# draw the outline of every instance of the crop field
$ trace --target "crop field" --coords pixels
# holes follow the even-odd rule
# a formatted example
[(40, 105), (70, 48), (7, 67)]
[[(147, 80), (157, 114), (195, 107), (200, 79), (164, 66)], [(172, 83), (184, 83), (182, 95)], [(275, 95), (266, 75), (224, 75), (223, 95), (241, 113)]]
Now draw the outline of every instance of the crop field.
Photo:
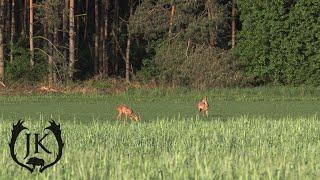
[[(206, 92), (168, 92), (164, 93), (159, 90), (149, 91), (131, 91), (121, 95), (41, 95), (19, 96), (0, 96), (0, 179), (23, 179), (27, 178), (42, 179), (218, 179), (320, 179), (320, 89), (290, 88), (272, 88), (238, 89), (219, 89)], [(49, 125), (48, 121), (53, 119), (61, 125), (63, 139), (65, 144), (61, 160), (55, 165), (41, 173), (37, 171), (31, 173), (14, 162), (10, 155), (9, 143), (11, 136), (12, 125), (20, 119), (24, 120), (30, 131), (38, 131), (43, 134), (43, 128)], [(127, 104), (142, 117), (140, 122), (116, 121), (116, 106), (121, 103)], [(197, 113), (196, 104), (205, 94), (209, 101), (209, 118)], [(19, 158), (22, 162), (25, 154), (24, 136), (21, 136), (16, 151)], [(49, 149), (54, 149), (54, 143), (50, 139), (43, 142)]]

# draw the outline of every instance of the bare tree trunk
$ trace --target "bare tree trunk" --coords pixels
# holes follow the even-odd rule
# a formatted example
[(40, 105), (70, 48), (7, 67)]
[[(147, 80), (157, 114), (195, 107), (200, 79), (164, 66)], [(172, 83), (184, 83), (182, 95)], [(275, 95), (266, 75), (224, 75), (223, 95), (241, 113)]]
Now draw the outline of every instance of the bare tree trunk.
[(3, 81), (4, 77), (4, 48), (3, 44), (4, 44), (3, 38), (4, 28), (4, 0), (0, 0), (0, 81)]
[(105, 78), (107, 78), (109, 73), (108, 66), (109, 62), (108, 51), (108, 41), (109, 33), (108, 28), (109, 8), (109, 0), (105, 0), (104, 23), (104, 29), (103, 46), (103, 54), (104, 52), (103, 59), (103, 73)]
[[(114, 19), (115, 27), (119, 28), (117, 27), (119, 27), (119, 0), (114, 0)], [(118, 29), (116, 30), (118, 31)]]
[[(56, 63), (54, 62), (57, 62), (56, 59), (57, 58), (59, 57), (57, 50), (58, 49), (54, 50), (53, 57), (54, 57), (53, 62), (53, 83), (56, 83), (57, 81), (57, 72), (55, 68), (56, 66), (55, 67)], [(54, 27), (53, 42), (54, 46), (58, 47), (59, 43), (58, 45), (58, 30), (57, 26)]]
[(21, 18), (21, 34), (22, 36), (26, 35), (26, 29), (27, 17), (26, 19), (27, 15), (27, 9), (26, 11), (27, 7), (27, 0), (24, 0), (21, 2), (22, 6), (22, 16), (20, 16)]
[(131, 37), (129, 33), (127, 41), (126, 56), (125, 62), (126, 68), (126, 82), (128, 82), (129, 84), (130, 80), (130, 53), (131, 41)]
[[(114, 52), (115, 50), (114, 54), (115, 52), (116, 59), (118, 59), (118, 54), (120, 54), (123, 60), (126, 62), (126, 58), (127, 59), (125, 54), (122, 50), (121, 45), (120, 47), (120, 43), (114, 30), (113, 28), (112, 32), (111, 32), (114, 38), (115, 42), (115, 47)], [(119, 68), (118, 64), (119, 65), (118, 61), (117, 61), (113, 64), (114, 66), (114, 72), (116, 76), (117, 73)]]
[(105, 6), (105, 2), (103, 0), (100, 9), (100, 13), (99, 24), (100, 33), (99, 42), (99, 73), (103, 78), (103, 68), (104, 62), (103, 64), (104, 58), (104, 54), (105, 56), (104, 50), (104, 46), (105, 32), (104, 23), (105, 11), (103, 10)]
[(47, 40), (43, 42), (47, 48), (48, 67), (48, 86), (51, 87), (52, 87), (52, 61), (53, 63), (52, 56), (52, 52), (53, 54), (52, 47), (52, 43), (51, 45), (52, 40), (51, 35), (49, 31), (49, 20), (47, 14), (49, 13), (45, 12), (45, 19), (44, 28), (44, 35)]
[(98, 9), (99, 11), (98, 4), (99, 0), (95, 0), (95, 33), (94, 37), (95, 49), (94, 66), (94, 74), (97, 74), (98, 72), (98, 66), (99, 66), (98, 62), (99, 58), (99, 53), (98, 55), (99, 51), (98, 49), (99, 47), (99, 16)]
[[(121, 54), (122, 50), (120, 46), (119, 42), (118, 41), (118, 46), (115, 47), (117, 48), (114, 48), (115, 59), (113, 61), (113, 71), (115, 76), (117, 76), (119, 73), (119, 62), (120, 56), (118, 55), (121, 55), (122, 59), (124, 56), (122, 52)], [(114, 30), (115, 28), (118, 33), (119, 29), (119, 0), (114, 0), (114, 6), (113, 15), (112, 20), (113, 18)], [(115, 39), (115, 41), (117, 37), (114, 33), (114, 32), (112, 33)]]
[(191, 43), (191, 38), (188, 39), (187, 48), (185, 54), (186, 54), (186, 58), (188, 58), (188, 54)]
[[(126, 69), (126, 82), (129, 83), (130, 81), (130, 56), (131, 40), (131, 36), (129, 26), (129, 24), (127, 24), (128, 37), (127, 40), (126, 55), (125, 59)], [(129, 1), (130, 5), (130, 10), (129, 19), (132, 16), (133, 12), (133, 7), (132, 0)]]
[(6, 42), (10, 42), (10, 41), (9, 37), (10, 39), (11, 23), (11, 5), (10, 0), (5, 0), (5, 29), (4, 38)]
[(69, 21), (69, 71), (68, 69), (69, 80), (72, 81), (73, 77), (74, 70), (75, 58), (75, 40), (74, 23), (74, 0), (70, 0), (70, 4)]
[[(52, 87), (53, 81), (53, 48), (51, 43), (49, 41), (48, 46), (48, 51), (49, 51), (48, 55), (49, 53), (48, 58), (48, 81), (49, 87)], [(46, 37), (51, 41), (51, 35), (48, 36), (50, 37)]]
[(34, 65), (34, 53), (33, 36), (33, 0), (28, 0), (30, 1), (29, 4), (30, 8), (29, 6), (29, 37), (30, 53), (30, 66), (33, 67)]
[[(68, 20), (68, 16), (67, 18), (69, 7), (69, 2), (68, 0), (64, 0), (64, 5), (62, 19), (62, 30), (63, 28), (62, 35), (62, 42), (63, 46), (67, 46), (67, 40), (66, 42), (67, 36), (67, 31), (68, 27), (67, 29)], [(62, 49), (64, 58), (63, 64), (62, 64), (65, 71), (67, 70), (68, 64), (68, 56), (67, 49), (65, 48)], [(66, 77), (67, 73), (64, 73), (64, 79), (68, 79), (68, 77)]]
[[(75, 1), (75, 8), (74, 13), (77, 14), (80, 12), (81, 12), (81, 5), (80, 1)], [(81, 17), (80, 16), (76, 16), (76, 32), (80, 32), (80, 21)]]
[(13, 61), (13, 45), (14, 41), (15, 29), (15, 0), (12, 0), (11, 18), (11, 28), (10, 43), (10, 63), (14, 62)]
[[(102, 24), (104, 23), (101, 23), (100, 27), (100, 31), (99, 46), (99, 62), (98, 60), (99, 64), (98, 62), (99, 66), (99, 71), (98, 69), (99, 74), (102, 74), (103, 70), (103, 62), (104, 56), (103, 58), (104, 54), (103, 52), (104, 48), (104, 26)], [(103, 16), (103, 14), (100, 15)]]
[(86, 3), (86, 7), (85, 11), (86, 15), (85, 18), (85, 22), (84, 25), (85, 23), (84, 36), (84, 40), (86, 40), (87, 36), (88, 21), (88, 17), (89, 7), (89, 1), (91, 0), (87, 0), (85, 1)]
[(232, 27), (232, 32), (231, 36), (232, 40), (231, 39), (232, 43), (232, 48), (234, 48), (236, 44), (236, 0), (232, 0), (232, 25), (231, 23)]
[(173, 24), (173, 20), (174, 14), (176, 10), (176, 6), (173, 4), (171, 9), (171, 13), (169, 27), (169, 39), (171, 37)]

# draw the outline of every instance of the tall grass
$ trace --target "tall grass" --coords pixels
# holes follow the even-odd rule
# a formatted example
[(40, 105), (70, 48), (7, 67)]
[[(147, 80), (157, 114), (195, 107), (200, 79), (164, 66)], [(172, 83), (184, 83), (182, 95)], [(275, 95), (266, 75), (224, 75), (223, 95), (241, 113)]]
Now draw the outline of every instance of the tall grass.
[[(141, 179), (176, 179), (189, 178), (206, 179), (210, 178), (243, 179), (259, 178), (266, 179), (284, 179), (319, 178), (320, 165), (320, 123), (317, 117), (303, 118), (282, 118), (278, 120), (262, 117), (251, 118), (246, 116), (224, 120), (218, 119), (209, 120), (194, 118), (159, 119), (147, 123), (121, 123), (109, 121), (93, 121), (89, 124), (68, 121), (61, 123), (66, 146), (62, 160), (55, 166), (41, 174), (32, 175), (18, 166), (11, 160), (7, 145), (2, 140), (0, 165), (2, 168), (0, 172), (0, 178), (16, 178), (20, 179), (33, 177), (39, 179), (107, 179), (130, 179), (134, 178)], [(11, 123), (4, 121), (0, 123), (2, 139), (9, 139)], [(41, 121), (40, 125), (35, 125), (36, 129), (47, 122)], [(27, 120), (28, 127), (33, 127), (33, 123)]]

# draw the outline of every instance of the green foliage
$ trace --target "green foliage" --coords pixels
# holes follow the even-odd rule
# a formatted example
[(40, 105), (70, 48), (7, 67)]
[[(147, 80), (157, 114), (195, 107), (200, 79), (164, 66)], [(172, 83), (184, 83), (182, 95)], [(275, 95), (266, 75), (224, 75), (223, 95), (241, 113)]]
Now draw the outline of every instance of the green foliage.
[(160, 77), (159, 77), (161, 81), (172, 83), (175, 85), (186, 85), (188, 80), (188, 77), (184, 76), (182, 70), (181, 66), (185, 61), (186, 58), (184, 52), (186, 49), (186, 45), (182, 43), (174, 42), (171, 43), (167, 41), (157, 47), (156, 51), (157, 53), (154, 58), (155, 58), (155, 62), (160, 71)]
[(309, 84), (320, 85), (320, 51), (318, 50), (320, 47), (319, 35), (320, 29), (320, 20), (318, 15), (320, 14), (320, 2), (316, 0), (289, 1), (283, 0), (272, 0), (270, 1), (239, 1), (239, 6), (242, 24), (242, 30), (240, 31), (237, 49), (239, 55), (247, 64), (245, 68), (248, 76), (254, 78), (256, 83), (262, 83), (301, 84)]
[(161, 6), (159, 7), (154, 5), (154, 4), (147, 1), (143, 1), (137, 8), (133, 16), (130, 17), (129, 26), (130, 33), (134, 35), (135, 36), (142, 36), (142, 38), (150, 40), (158, 39), (163, 37), (166, 32), (168, 28), (168, 22), (169, 18), (167, 15), (167, 10), (162, 8)]
[(46, 76), (47, 72), (47, 68), (48, 66), (42, 54), (35, 53), (35, 58), (36, 62), (34, 67), (32, 69), (30, 68), (29, 59), (29, 51), (25, 48), (23, 46), (24, 42), (25, 44), (25, 39), (20, 39), (17, 44), (13, 44), (13, 54), (14, 58), (12, 63), (10, 62), (6, 62), (5, 73), (6, 80), (7, 79), (16, 81), (21, 80), (33, 82), (39, 81), (43, 80)]
[(143, 60), (142, 68), (141, 70), (137, 72), (137, 76), (138, 80), (139, 80), (143, 82), (147, 82), (153, 79), (154, 79), (159, 76), (159, 70), (156, 64), (155, 63), (153, 58), (151, 59), (149, 59), (147, 58)]
[(62, 9), (64, 8), (64, 5), (62, 1), (58, 0), (45, 0), (40, 2), (39, 3), (39, 9), (36, 5), (37, 16), (35, 16), (35, 19), (39, 21), (47, 28), (49, 34), (54, 32), (54, 27), (59, 27), (61, 22)]
[[(228, 53), (218, 48), (212, 48), (213, 44), (217, 45), (219, 37), (217, 35), (226, 22), (226, 14), (224, 5), (217, 1), (199, 2), (176, 2), (176, 11), (174, 12), (172, 24), (172, 33), (169, 38), (169, 27), (171, 16), (172, 5), (174, 2), (167, 0), (160, 0), (158, 1), (144, 1), (136, 9), (134, 15), (130, 17), (129, 25), (130, 33), (136, 37), (143, 37), (143, 40), (148, 42), (145, 47), (149, 52), (143, 60), (143, 65), (140, 72), (138, 73), (138, 77), (143, 80), (158, 79), (166, 83), (170, 83), (174, 85), (182, 85), (200, 88), (209, 87), (216, 87), (233, 86), (241, 84), (241, 80), (242, 76), (237, 64), (239, 63), (227, 58)], [(190, 43), (188, 48), (188, 40)]]
[(234, 61), (234, 57), (226, 51), (218, 49), (210, 48), (206, 46), (201, 46), (199, 45), (188, 49), (187, 45), (182, 43), (166, 42), (157, 48), (157, 53), (155, 57), (155, 61), (159, 69), (161, 79), (166, 82), (170, 82), (176, 85), (189, 85), (193, 87), (202, 89), (208, 87), (226, 87), (239, 85), (243, 85), (244, 81), (243, 82), (244, 77), (241, 71), (241, 65), (238, 61)]

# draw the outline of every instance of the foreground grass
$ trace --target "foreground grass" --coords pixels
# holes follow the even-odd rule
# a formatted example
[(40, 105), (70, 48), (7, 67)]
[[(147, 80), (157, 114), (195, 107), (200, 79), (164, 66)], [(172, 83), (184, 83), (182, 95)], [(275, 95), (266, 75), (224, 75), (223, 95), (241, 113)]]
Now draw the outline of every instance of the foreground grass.
[[(90, 124), (73, 123), (69, 121), (62, 124), (64, 137), (66, 146), (62, 160), (55, 166), (41, 174), (34, 175), (39, 179), (47, 178), (84, 179), (102, 179), (109, 178), (113, 179), (152, 178), (176, 179), (187, 178), (224, 178), (231, 179), (236, 178), (291, 179), (312, 178), (317, 179), (320, 175), (320, 122), (316, 117), (304, 118), (285, 118), (277, 120), (265, 118), (256, 118), (240, 117), (225, 120), (217, 119), (208, 121), (203, 119), (161, 119), (148, 123), (121, 123), (94, 121)], [(0, 151), (2, 155), (0, 162), (2, 169), (0, 173), (1, 178), (27, 178), (33, 175), (14, 164), (10, 157), (6, 144), (2, 143)], [(8, 137), (10, 122), (0, 122), (2, 137)], [(28, 121), (27, 126), (32, 126), (32, 122)], [(45, 120), (39, 124), (46, 125)]]
[[(210, 109), (210, 114), (208, 118), (199, 117), (195, 109), (195, 103), (203, 94), (192, 92), (181, 94), (127, 94), (119, 96), (103, 96), (99, 95), (85, 96), (74, 95), (54, 96), (22, 96), (0, 97), (0, 162), (0, 179), (22, 179), (26, 178), (45, 179), (175, 179), (195, 178), (200, 179), (210, 179), (214, 178), (225, 179), (303, 179), (320, 179), (320, 123), (318, 115), (320, 107), (317, 90), (312, 91), (306, 90), (306, 94), (300, 94), (300, 90), (251, 90), (222, 90), (205, 93), (209, 97)], [(11, 135), (12, 123), (22, 118), (30, 130), (41, 132), (51, 118), (61, 123), (63, 137), (65, 141), (64, 155), (58, 164), (42, 173), (31, 174), (14, 163), (9, 154), (8, 142)], [(142, 121), (138, 123), (124, 123), (115, 121), (115, 106), (122, 102), (131, 105), (142, 117)], [(18, 144), (18, 153), (23, 160), (24, 152), (24, 141), (21, 136), (22, 143)], [(52, 141), (44, 141), (48, 147), (53, 148)], [(292, 92), (292, 96), (285, 95), (285, 91)]]

